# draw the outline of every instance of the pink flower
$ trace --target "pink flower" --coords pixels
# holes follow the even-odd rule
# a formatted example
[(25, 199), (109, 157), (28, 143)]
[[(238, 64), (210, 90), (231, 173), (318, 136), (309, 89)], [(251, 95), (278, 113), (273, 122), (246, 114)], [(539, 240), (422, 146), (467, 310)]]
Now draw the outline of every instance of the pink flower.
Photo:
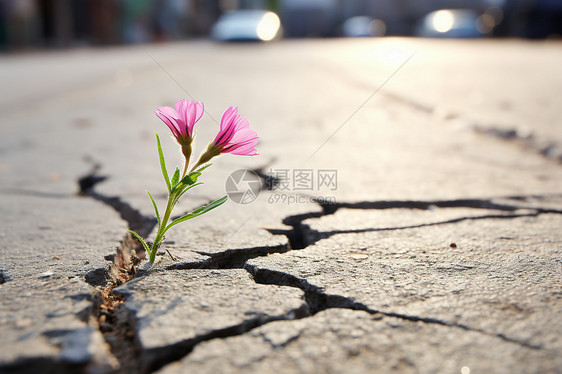
[(248, 121), (238, 114), (238, 108), (229, 107), (222, 115), (219, 132), (215, 138), (209, 145), (205, 153), (203, 153), (193, 169), (208, 162), (214, 157), (222, 153), (229, 153), (237, 155), (253, 156), (258, 154), (255, 148), (258, 141), (257, 133), (250, 129)]
[(250, 129), (248, 121), (240, 115), (238, 113), (238, 108), (229, 107), (224, 113), (221, 119), (220, 130), (213, 142), (213, 144), (220, 148), (220, 153), (229, 153), (237, 155), (253, 156), (257, 154), (255, 147), (257, 145), (258, 139), (257, 133)]
[(188, 138), (193, 139), (193, 130), (195, 123), (199, 121), (204, 112), (204, 104), (185, 99), (183, 99), (176, 102), (175, 106), (175, 110), (169, 106), (159, 107), (155, 113), (170, 129), (180, 144), (182, 144), (181, 140)]
[(183, 99), (175, 103), (176, 110), (168, 106), (159, 107), (155, 113), (170, 129), (172, 133), (182, 148), (182, 152), (186, 160), (183, 176), (185, 175), (189, 162), (192, 150), (191, 144), (194, 136), (193, 130), (195, 123), (199, 121), (204, 112), (204, 104), (189, 100)]

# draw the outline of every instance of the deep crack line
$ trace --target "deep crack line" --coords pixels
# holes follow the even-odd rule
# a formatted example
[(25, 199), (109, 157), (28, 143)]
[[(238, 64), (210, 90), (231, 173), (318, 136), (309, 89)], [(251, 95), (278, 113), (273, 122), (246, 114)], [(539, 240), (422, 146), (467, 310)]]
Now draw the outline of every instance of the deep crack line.
[[(293, 250), (306, 248), (311, 243), (306, 243), (304, 239), (294, 239), (298, 237), (305, 238), (312, 230), (302, 221), (318, 218), (335, 213), (339, 208), (356, 209), (391, 209), (395, 208), (418, 209), (430, 209), (431, 207), (456, 208), (494, 209), (499, 211), (512, 213), (518, 210), (535, 210), (531, 213), (511, 214), (496, 214), (468, 217), (461, 217), (445, 221), (398, 227), (358, 230), (344, 230), (320, 233), (329, 236), (341, 233), (352, 233), (368, 231), (379, 231), (400, 230), (412, 228), (454, 223), (466, 220), (493, 219), (512, 219), (522, 217), (535, 217), (541, 214), (551, 213), (560, 214), (560, 210), (541, 208), (531, 208), (517, 205), (501, 204), (494, 203), (489, 199), (460, 199), (456, 200), (428, 201), (387, 201), (331, 204), (327, 205), (319, 204), (323, 210), (319, 212), (312, 212), (284, 218), (283, 223), (293, 226), (293, 238), (289, 237), (292, 246), (284, 246), (256, 247), (245, 249), (232, 249), (216, 253), (198, 252), (210, 258), (204, 261), (191, 263), (179, 263), (170, 266), (166, 269), (229, 269), (242, 267), (250, 273), (256, 283), (295, 287), (304, 291), (307, 304), (312, 315), (329, 308), (340, 308), (365, 311), (369, 313), (411, 321), (445, 326), (482, 334), (500, 339), (504, 341), (531, 349), (544, 349), (540, 346), (535, 345), (509, 337), (501, 333), (495, 334), (463, 324), (456, 324), (434, 318), (417, 316), (406, 313), (384, 312), (373, 309), (348, 297), (337, 295), (326, 294), (322, 289), (290, 274), (266, 269), (260, 269), (256, 266), (248, 264), (248, 260), (273, 253), (283, 253)], [(537, 196), (515, 196), (510, 199), (526, 201)], [(301, 245), (293, 245), (299, 240)]]
[[(338, 203), (318, 203), (323, 209), (326, 214), (332, 214), (337, 210), (341, 208), (351, 209), (370, 210), (399, 209), (398, 208), (408, 209), (427, 210), (434, 208), (463, 208), (482, 209), (506, 211), (511, 212), (522, 209), (535, 210), (544, 209), (539, 207), (531, 207), (512, 204), (502, 204), (492, 201), (495, 199), (500, 199), (522, 201), (526, 201), (530, 199), (547, 199), (550, 197), (556, 197), (561, 198), (562, 194), (555, 194), (551, 195), (520, 195), (500, 197), (484, 199), (462, 199), (440, 200), (394, 200), (364, 201), (349, 203), (344, 202)], [(285, 219), (291, 219), (290, 216)]]
[[(89, 173), (78, 179), (79, 190), (78, 195), (91, 198), (101, 202), (115, 210), (123, 220), (127, 223), (128, 229), (132, 230), (144, 237), (148, 236), (157, 224), (156, 218), (144, 216), (140, 211), (116, 196), (106, 196), (95, 191), (95, 186), (103, 181), (107, 180), (107, 176), (99, 175), (98, 171), (101, 167), (100, 163), (94, 161), (86, 156), (85, 161), (91, 163), (92, 167)], [(143, 247), (140, 242), (133, 238), (129, 232), (125, 233), (120, 245), (117, 249), (115, 256), (107, 259), (113, 262), (109, 273), (104, 269), (98, 269), (90, 273), (86, 274), (86, 281), (92, 285), (97, 286), (100, 282), (109, 284), (114, 281), (118, 283), (127, 281), (135, 274), (135, 267), (140, 260), (139, 257), (145, 257), (145, 252)], [(105, 271), (106, 276), (103, 276)]]
[[(458, 199), (454, 200), (436, 200), (430, 201), (412, 200), (367, 201), (352, 203), (325, 203), (317, 202), (323, 211), (305, 213), (286, 217), (281, 221), (284, 225), (292, 227), (292, 229), (265, 229), (273, 235), (287, 235), (291, 249), (304, 249), (320, 240), (338, 234), (346, 234), (368, 232), (401, 230), (433, 226), (456, 223), (468, 220), (499, 219), (513, 219), (523, 217), (535, 217), (542, 214), (562, 214), (562, 210), (531, 206), (525, 206), (510, 204), (501, 204), (493, 202), (492, 199)], [(477, 216), (460, 217), (442, 221), (395, 227), (337, 230), (321, 232), (310, 228), (304, 221), (311, 219), (315, 219), (334, 214), (340, 209), (376, 210), (397, 209), (429, 210), (433, 208), (462, 208), (495, 210), (513, 213), (519, 210), (533, 211), (529, 213), (509, 214), (492, 214)], [(532, 199), (540, 199), (546, 196), (509, 196), (502, 199), (525, 201)], [(552, 195), (557, 198), (562, 195)]]
[[(448, 220), (412, 225), (393, 227), (374, 228), (341, 230), (321, 231), (313, 230), (309, 228), (309, 233), (308, 237), (314, 237), (313, 241), (309, 242), (307, 246), (315, 244), (318, 241), (322, 239), (326, 239), (339, 234), (350, 234), (389, 231), (394, 231), (412, 229), (445, 225), (457, 223), (465, 221), (473, 221), (491, 219), (512, 219), (528, 217), (536, 217), (542, 214), (551, 213), (561, 214), (562, 212), (556, 211), (543, 210), (535, 212), (523, 214), (501, 215), (490, 215), (474, 216), (460, 217)], [(290, 235), (285, 231), (278, 232), (272, 229), (270, 232), (279, 234)], [(304, 227), (308, 227), (308, 225), (301, 225)], [(302, 234), (299, 236), (303, 237), (306, 235)]]
[[(244, 320), (237, 324), (216, 329), (173, 344), (149, 349), (142, 352), (143, 372), (153, 372), (167, 365), (180, 360), (189, 355), (198, 344), (215, 339), (222, 339), (246, 334), (254, 329), (275, 321), (292, 320), (301, 319), (310, 316), (307, 303), (303, 303), (299, 308), (293, 309), (279, 315), (257, 315)], [(138, 329), (139, 320), (134, 317), (135, 321), (135, 329)]]
[(395, 209), (400, 208), (420, 210), (428, 210), (434, 208), (461, 208), (484, 209), (506, 211), (513, 211), (521, 209), (521, 207), (514, 205), (494, 203), (491, 199), (456, 199), (454, 200), (436, 200), (432, 201), (406, 200), (372, 201), (367, 201), (352, 203), (341, 203), (337, 204), (339, 208), (370, 210)]
[(156, 218), (143, 216), (138, 209), (134, 208), (129, 204), (118, 197), (105, 196), (94, 191), (92, 185), (92, 188), (81, 190), (83, 196), (88, 196), (109, 206), (117, 212), (123, 220), (127, 222), (129, 229), (137, 232), (142, 236), (147, 236), (154, 228), (157, 222)]
[(472, 216), (460, 217), (452, 219), (428, 223), (424, 223), (415, 225), (400, 226), (396, 227), (376, 228), (357, 229), (324, 231), (319, 233), (323, 238), (339, 234), (360, 233), (370, 232), (402, 230), (427, 227), (443, 225), (473, 220), (496, 219), (512, 219), (526, 217), (536, 217), (542, 214), (551, 213), (557, 213), (561, 214), (562, 212), (558, 211), (538, 211), (536, 212), (523, 214), (501, 215), (492, 215)]
[(305, 279), (297, 277), (291, 274), (269, 269), (261, 268), (256, 265), (246, 264), (245, 268), (258, 284), (266, 284), (299, 288), (305, 292), (305, 297), (312, 315), (324, 310), (334, 308), (357, 310), (364, 311), (374, 315), (380, 315), (397, 318), (414, 322), (419, 322), (444, 326), (482, 334), (488, 336), (500, 339), (503, 341), (534, 350), (540, 350), (545, 348), (539, 345), (535, 345), (509, 337), (501, 333), (494, 334), (481, 329), (476, 328), (463, 324), (450, 323), (436, 318), (411, 315), (402, 313), (386, 312), (380, 311), (369, 307), (362, 303), (357, 302), (353, 298), (340, 295), (327, 294), (319, 287), (311, 284)]
[(415, 322), (419, 322), (431, 324), (435, 324), (448, 327), (457, 328), (467, 331), (479, 333), (488, 336), (498, 338), (506, 342), (516, 344), (529, 349), (537, 350), (541, 350), (544, 348), (539, 345), (534, 345), (526, 342), (511, 338), (501, 333), (490, 333), (482, 329), (474, 328), (464, 324), (459, 324), (451, 323), (434, 318), (428, 317), (424, 317), (401, 314), (402, 313), (385, 312), (373, 310), (368, 308), (362, 310), (364, 310), (370, 313), (374, 313), (381, 314), (385, 316), (398, 318)]
[[(486, 125), (477, 120), (478, 123), (472, 126), (471, 130), (476, 133), (510, 144), (519, 145), (529, 150), (539, 154), (549, 160), (562, 163), (562, 144), (542, 136), (533, 132), (532, 134), (522, 133), (517, 127), (519, 126), (513, 126), (506, 128)], [(433, 107), (406, 97), (385, 91), (383, 95), (401, 104), (428, 115), (430, 115), (435, 112)], [(463, 118), (475, 122), (474, 118), (470, 119), (464, 114), (448, 110), (445, 113), (444, 119)]]
[[(99, 330), (103, 335), (106, 342), (111, 348), (111, 354), (118, 360), (120, 368), (117, 373), (142, 373), (138, 358), (139, 347), (137, 333), (131, 322), (133, 317), (123, 308), (123, 298), (112, 291), (115, 287), (132, 279), (136, 272), (135, 267), (140, 261), (136, 254), (142, 255), (144, 248), (127, 232), (113, 256), (106, 256), (106, 259), (112, 261), (109, 269), (103, 268), (95, 270), (85, 274), (85, 281), (91, 285), (96, 286), (100, 297), (94, 304), (94, 317), (97, 321)], [(104, 181), (108, 178), (97, 173), (102, 166), (88, 158), (85, 160), (93, 164), (91, 172), (78, 179), (79, 190), (78, 195), (91, 198), (105, 204), (114, 209), (127, 224), (128, 228), (137, 232), (143, 236), (148, 236), (157, 223), (156, 219), (144, 216), (139, 210), (134, 208), (120, 198), (107, 196), (97, 193), (93, 188), (98, 184)]]
[(153, 217), (144, 216), (140, 211), (121, 199), (120, 197), (114, 196), (106, 196), (95, 191), (94, 189), (96, 185), (108, 179), (108, 177), (103, 175), (97, 174), (102, 165), (94, 161), (87, 157), (85, 161), (92, 163), (92, 170), (87, 174), (78, 179), (79, 190), (78, 195), (90, 197), (107, 205), (115, 210), (128, 225), (129, 229), (137, 232), (142, 236), (147, 236), (153, 229), (158, 221)]
[[(289, 237), (290, 245), (266, 246), (243, 249), (231, 249), (216, 253), (201, 253), (210, 257), (206, 260), (193, 263), (180, 263), (169, 266), (166, 270), (203, 268), (208, 269), (223, 269), (244, 268), (252, 275), (256, 283), (295, 287), (304, 291), (306, 303), (300, 308), (282, 316), (260, 316), (244, 320), (239, 324), (215, 330), (169, 346), (156, 348), (150, 351), (151, 358), (144, 358), (145, 366), (144, 371), (156, 370), (187, 355), (201, 342), (217, 338), (224, 338), (244, 334), (256, 328), (275, 321), (304, 318), (329, 308), (341, 308), (364, 311), (369, 313), (412, 321), (458, 328), (491, 336), (532, 349), (543, 348), (513, 339), (502, 334), (493, 334), (461, 324), (455, 324), (437, 319), (412, 315), (405, 313), (383, 312), (372, 309), (348, 297), (327, 294), (318, 287), (310, 284), (305, 280), (292, 275), (267, 269), (260, 269), (248, 264), (248, 260), (273, 253), (284, 253), (291, 250), (306, 248), (310, 243), (308, 236), (314, 231), (302, 222), (308, 219), (320, 218), (334, 213), (339, 209), (382, 209), (403, 208), (407, 209), (462, 208), (492, 209), (512, 213), (520, 209), (535, 210), (526, 214), (502, 214), (472, 217), (460, 217), (453, 220), (393, 228), (364, 229), (368, 231), (395, 230), (458, 222), (469, 219), (512, 218), (516, 217), (535, 216), (545, 213), (562, 213), (562, 211), (540, 208), (532, 208), (515, 205), (494, 203), (491, 199), (460, 199), (458, 200), (426, 201), (383, 201), (333, 204), (319, 204), (323, 211), (286, 217), (282, 222), (293, 227), (293, 238)], [(110, 206), (127, 222), (130, 228), (146, 236), (150, 233), (156, 224), (156, 220), (146, 217), (120, 198), (105, 196), (94, 191), (94, 187), (107, 178), (97, 175), (100, 165), (95, 165), (93, 171), (79, 181), (81, 195), (93, 198)], [(119, 306), (112, 312), (126, 316), (128, 327), (124, 333), (132, 334), (135, 340), (138, 329), (136, 317)], [(331, 236), (340, 233), (356, 233), (364, 230), (340, 230), (338, 231), (327, 231), (318, 234)], [(122, 363), (123, 357), (112, 346), (112, 351)], [(119, 337), (115, 343), (117, 348), (124, 343), (123, 337)], [(129, 345), (133, 349), (141, 349), (134, 343)], [(123, 328), (122, 321), (113, 328)], [(531, 197), (514, 197), (525, 201)], [(124, 242), (122, 247), (130, 246)]]
[[(107, 285), (102, 291), (103, 300), (97, 308), (99, 327), (110, 346), (112, 352), (118, 360), (121, 366), (121, 370), (132, 370), (132, 372), (151, 372), (184, 357), (192, 351), (195, 346), (201, 342), (217, 338), (222, 338), (244, 334), (255, 328), (274, 321), (303, 318), (309, 315), (308, 304), (303, 303), (301, 307), (276, 316), (258, 316), (245, 320), (240, 324), (215, 330), (176, 344), (149, 351), (148, 355), (153, 358), (148, 358), (143, 354), (143, 368), (131, 367), (129, 360), (138, 360), (138, 353), (136, 359), (130, 356), (142, 351), (138, 338), (138, 322), (135, 315), (126, 310), (124, 306), (124, 299), (120, 299), (111, 289), (121, 282), (126, 282), (131, 274), (122, 280), (115, 273), (116, 268), (120, 271), (120, 266), (113, 266), (113, 277), (103, 278)], [(89, 197), (99, 201), (113, 208), (128, 224), (129, 228), (136, 231), (143, 236), (149, 235), (158, 221), (146, 217), (120, 198), (107, 196), (97, 193), (94, 187), (108, 178), (96, 174), (101, 166), (95, 163), (92, 171), (78, 181), (80, 189), (80, 195)], [(202, 268), (242, 268), (248, 259), (273, 253), (281, 253), (287, 251), (287, 244), (273, 247), (257, 247), (246, 249), (234, 249), (210, 255), (207, 261), (196, 263), (180, 263), (170, 266), (166, 270), (173, 268), (185, 269)], [(125, 261), (133, 249), (140, 250), (136, 243), (127, 233), (114, 259), (114, 265)], [(106, 270), (91, 275), (90, 282), (95, 282), (97, 278), (107, 274)]]
[(166, 267), (167, 270), (171, 270), (175, 269), (179, 270), (192, 269), (230, 269), (243, 268), (248, 260), (259, 257), (261, 257), (276, 253), (284, 253), (290, 250), (286, 244), (282, 244), (274, 246), (260, 246), (248, 248), (234, 249), (230, 249), (216, 253), (195, 252), (210, 258), (201, 261), (195, 262), (178, 262)]

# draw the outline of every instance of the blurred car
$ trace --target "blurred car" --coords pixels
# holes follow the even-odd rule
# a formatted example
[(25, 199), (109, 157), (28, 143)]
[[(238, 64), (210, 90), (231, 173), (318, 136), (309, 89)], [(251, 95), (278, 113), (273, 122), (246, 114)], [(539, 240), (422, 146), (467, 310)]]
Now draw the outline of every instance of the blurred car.
[(282, 34), (282, 27), (279, 17), (273, 12), (262, 10), (239, 10), (232, 12), (226, 13), (221, 16), (215, 24), (212, 29), (211, 35), (213, 39), (221, 41), (270, 41), (280, 38)]
[(365, 16), (356, 16), (348, 19), (343, 23), (342, 28), (342, 32), (344, 36), (349, 37), (360, 37), (383, 36), (386, 32), (386, 27), (385, 23), (381, 20), (377, 19), (373, 19), (369, 17)]
[(486, 36), (491, 30), (482, 20), (481, 16), (473, 10), (463, 9), (458, 9), (452, 10), (442, 9), (430, 13), (423, 17), (418, 23), (415, 30), (415, 35), (420, 37), (441, 38), (477, 38)]

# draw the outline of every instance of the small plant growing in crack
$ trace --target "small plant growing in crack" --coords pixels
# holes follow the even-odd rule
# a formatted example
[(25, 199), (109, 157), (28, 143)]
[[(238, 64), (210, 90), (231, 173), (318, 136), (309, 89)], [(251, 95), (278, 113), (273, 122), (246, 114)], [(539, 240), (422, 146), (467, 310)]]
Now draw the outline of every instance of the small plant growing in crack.
[(190, 168), (190, 159), (192, 151), (192, 144), (195, 134), (194, 127), (204, 113), (204, 103), (183, 99), (175, 103), (175, 109), (168, 106), (158, 108), (155, 113), (170, 129), (181, 148), (185, 161), (182, 173), (177, 166), (171, 178), (168, 173), (158, 133), (156, 135), (159, 158), (161, 169), (168, 191), (168, 199), (163, 216), (150, 192), (147, 193), (153, 205), (158, 224), (158, 228), (154, 241), (150, 245), (137, 233), (131, 230), (128, 231), (139, 240), (148, 254), (150, 264), (154, 263), (157, 252), (165, 238), (165, 234), (169, 229), (178, 224), (208, 212), (224, 203), (229, 197), (225, 196), (169, 222), (173, 209), (186, 192), (203, 183), (197, 182), (203, 171), (210, 167), (209, 160), (223, 153), (228, 153), (236, 155), (253, 156), (258, 154), (255, 149), (258, 139), (257, 133), (250, 129), (248, 121), (238, 114), (238, 108), (228, 107), (221, 117), (219, 132), (195, 164)]

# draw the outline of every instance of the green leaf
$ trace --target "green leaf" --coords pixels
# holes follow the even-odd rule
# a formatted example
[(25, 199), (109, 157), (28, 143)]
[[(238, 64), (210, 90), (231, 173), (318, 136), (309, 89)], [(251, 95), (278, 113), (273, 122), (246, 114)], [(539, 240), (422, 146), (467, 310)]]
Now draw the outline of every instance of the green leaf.
[(176, 184), (172, 188), (171, 194), (173, 203), (173, 207), (177, 203), (180, 197), (186, 192), (193, 187), (203, 183), (196, 183), (203, 170), (212, 165), (213, 164), (207, 164), (195, 171), (191, 172), (183, 178)]
[(152, 202), (154, 208), (158, 223), (160, 226), (161, 220), (158, 208), (155, 202), (155, 201), (151, 195), (149, 191), (146, 191), (149, 197)]
[(176, 169), (171, 181), (172, 188), (176, 186), (179, 181), (180, 173), (180, 171), (178, 167), (176, 167)]
[(196, 172), (191, 172), (183, 178), (180, 182), (175, 185), (172, 191), (172, 194), (182, 194), (185, 188), (196, 183), (198, 178), (201, 174), (202, 173)]
[(170, 182), (168, 173), (166, 168), (165, 161), (160, 141), (158, 134), (156, 134), (157, 142), (159, 157), (162, 173), (168, 189), (168, 190), (170, 194), (172, 190)]
[(204, 165), (199, 168), (196, 170), (194, 171), (197, 172), (202, 173), (203, 169), (204, 170), (212, 165), (212, 163), (210, 163), (205, 165)]
[(169, 230), (173, 226), (184, 221), (188, 220), (208, 212), (213, 209), (223, 204), (228, 198), (228, 196), (225, 196), (212, 202), (204, 206), (199, 208), (194, 211), (176, 219), (167, 226), (164, 231)]
[(189, 186), (179, 193), (175, 197), (173, 201), (173, 205), (175, 206), (183, 194), (185, 194), (187, 191), (196, 186), (203, 184), (203, 182), (198, 182), (200, 183), (196, 183)]
[(128, 232), (129, 232), (135, 236), (141, 243), (146, 251), (150, 256), (151, 252), (151, 251), (148, 245), (140, 235), (135, 232), (131, 230), (128, 230)]
[(192, 172), (187, 175), (181, 180), (181, 183), (185, 185), (191, 185), (195, 183), (201, 174), (200, 172)]

